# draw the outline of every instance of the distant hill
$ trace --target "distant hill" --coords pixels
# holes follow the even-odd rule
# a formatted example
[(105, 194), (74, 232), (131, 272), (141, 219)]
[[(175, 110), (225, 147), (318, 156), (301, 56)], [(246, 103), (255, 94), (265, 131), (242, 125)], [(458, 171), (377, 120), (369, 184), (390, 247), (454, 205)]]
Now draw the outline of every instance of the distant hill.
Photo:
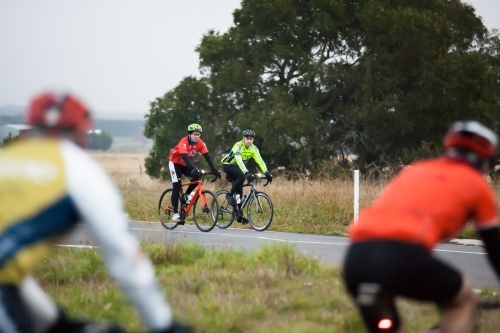
[(144, 121), (145, 112), (142, 113), (138, 112), (116, 112), (98, 111), (94, 111), (96, 112), (92, 112), (94, 118), (110, 120), (140, 120)]
[[(121, 137), (126, 137), (135, 142), (149, 142), (143, 135), (144, 125), (146, 120), (143, 114), (128, 112), (93, 112), (94, 118), (93, 129), (98, 129), (106, 131), (114, 138)], [(25, 111), (25, 107), (9, 105), (0, 106), (0, 126), (8, 124), (23, 124), (23, 115)]]
[(93, 128), (103, 130), (109, 133), (114, 137), (118, 136), (135, 137), (142, 137), (143, 128), (144, 126), (145, 120), (120, 120), (100, 119), (96, 119), (94, 122)]
[[(108, 111), (93, 111), (92, 109), (92, 114), (95, 119), (116, 120), (135, 120), (139, 121), (140, 120), (144, 121), (145, 112), (122, 112), (116, 111), (112, 112)], [(4, 116), (6, 115), (10, 116), (15, 115), (20, 115), (24, 114), (26, 108), (25, 106), (11, 105), (4, 105), (0, 107), (0, 116)]]
[(23, 122), (23, 117), (21, 114), (13, 115), (2, 115), (0, 112), (0, 126), (8, 124), (22, 124)]
[(9, 115), (21, 115), (24, 113), (25, 109), (25, 107), (14, 105), (3, 105), (5, 106), (0, 106), (0, 116)]

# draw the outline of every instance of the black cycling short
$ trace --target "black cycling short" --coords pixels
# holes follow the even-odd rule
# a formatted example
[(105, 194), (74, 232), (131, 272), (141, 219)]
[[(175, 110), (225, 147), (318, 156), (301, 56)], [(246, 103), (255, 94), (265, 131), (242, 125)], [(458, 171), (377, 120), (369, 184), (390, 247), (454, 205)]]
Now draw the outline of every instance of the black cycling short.
[(236, 193), (240, 194), (241, 197), (242, 193), (242, 186), (245, 182), (245, 178), (244, 174), (238, 166), (236, 165), (223, 164), (222, 170), (226, 173), (226, 179), (232, 183), (231, 193)]
[(27, 333), (34, 333), (35, 329), (32, 317), (28, 309), (21, 299), (18, 287), (9, 285), (0, 285), (0, 333), (8, 333), (12, 332)]
[[(461, 288), (463, 278), (458, 271), (434, 257), (426, 248), (420, 245), (394, 241), (384, 240), (382, 241), (367, 241), (355, 243), (350, 246), (345, 257), (343, 274), (347, 290), (353, 297), (370, 332), (383, 332), (377, 327), (381, 319), (389, 317), (393, 322), (393, 332), (400, 326), (400, 318), (394, 303), (394, 299), (397, 295), (423, 301), (431, 301), (441, 305), (445, 305), (456, 297)], [(385, 330), (384, 332), (392, 332), (392, 330)]]

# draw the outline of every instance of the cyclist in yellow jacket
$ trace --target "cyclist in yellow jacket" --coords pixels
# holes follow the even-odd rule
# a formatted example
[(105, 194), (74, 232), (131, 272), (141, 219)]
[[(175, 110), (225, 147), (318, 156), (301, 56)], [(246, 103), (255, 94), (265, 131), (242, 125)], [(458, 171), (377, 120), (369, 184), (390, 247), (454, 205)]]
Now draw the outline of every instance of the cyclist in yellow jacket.
[[(228, 153), (222, 158), (223, 170), (227, 174), (228, 179), (232, 181), (232, 187), (229, 194), (226, 195), (226, 199), (229, 205), (235, 206), (236, 202), (234, 198), (234, 194), (238, 194), (242, 197), (242, 186), (245, 180), (249, 181), (253, 181), (253, 176), (246, 167), (246, 163), (253, 158), (263, 173), (264, 171), (267, 181), (272, 182), (272, 176), (268, 170), (266, 165), (261, 156), (258, 148), (253, 144), (255, 136), (255, 132), (250, 129), (243, 130), (243, 140), (236, 143)], [(246, 219), (240, 216), (237, 221), (247, 223)]]
[(121, 332), (117, 327), (104, 327), (91, 322), (69, 319), (43, 291), (31, 276), (32, 270), (48, 256), (53, 245), (70, 232), (82, 220), (99, 246), (111, 275), (137, 310), (150, 332), (161, 333), (192, 333), (190, 328), (174, 321), (172, 310), (158, 284), (151, 261), (142, 254), (138, 243), (129, 231), (119, 192), (101, 167), (83, 151), (92, 121), (87, 108), (77, 99), (70, 95), (58, 95), (47, 93), (36, 97), (31, 103), (25, 121), (33, 127), (30, 134), (5, 148), (0, 155), (0, 333), (25, 333), (44, 332), (48, 333)]

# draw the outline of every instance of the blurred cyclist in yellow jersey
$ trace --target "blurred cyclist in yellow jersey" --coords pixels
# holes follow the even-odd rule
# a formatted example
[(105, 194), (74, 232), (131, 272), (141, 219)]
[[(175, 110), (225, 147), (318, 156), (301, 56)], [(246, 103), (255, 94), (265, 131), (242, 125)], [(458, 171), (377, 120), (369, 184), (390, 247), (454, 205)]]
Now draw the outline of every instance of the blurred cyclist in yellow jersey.
[(120, 195), (103, 169), (82, 150), (86, 143), (87, 132), (91, 125), (91, 117), (86, 107), (73, 96), (47, 93), (35, 97), (30, 104), (25, 122), (33, 127), (30, 134), (5, 148), (0, 157), (0, 333), (69, 332), (121, 332), (120, 327), (99, 325), (87, 321), (70, 319), (49, 298), (30, 275), (35, 265), (43, 261), (50, 252), (53, 244), (74, 228), (80, 220), (84, 221), (101, 250), (110, 273), (137, 310), (150, 332), (165, 333), (185, 333), (192, 332), (190, 328), (173, 320), (172, 311), (157, 283), (151, 262), (142, 254), (139, 245), (128, 230), (128, 222), (125, 218)]

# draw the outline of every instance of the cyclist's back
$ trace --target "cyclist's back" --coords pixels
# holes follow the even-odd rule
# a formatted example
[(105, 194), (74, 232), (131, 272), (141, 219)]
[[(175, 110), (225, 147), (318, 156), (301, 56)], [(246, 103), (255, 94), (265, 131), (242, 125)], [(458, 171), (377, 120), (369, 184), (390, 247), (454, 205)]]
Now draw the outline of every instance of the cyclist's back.
[(452, 237), (461, 231), (468, 219), (472, 219), (478, 227), (490, 227), (496, 225), (496, 212), (494, 194), (482, 175), (465, 163), (444, 157), (436, 159), (419, 162), (403, 171), (385, 188), (383, 192), (373, 205), (362, 211), (356, 223), (351, 226), (350, 231), (351, 238), (354, 242), (372, 239), (394, 239), (421, 244), (430, 250), (439, 241)]
[(478, 233), (483, 240), (493, 269), (500, 277), (500, 233), (494, 194), (482, 174), (491, 169), (499, 138), (493, 131), (475, 121), (458, 121), (452, 125), (442, 141), (445, 149), (443, 156), (436, 159), (419, 162), (403, 171), (391, 181), (372, 205), (364, 209), (349, 230), (351, 241), (344, 259), (343, 275), (346, 287), (352, 297), (370, 332), (399, 333), (405, 331), (394, 300), (401, 296), (417, 300), (433, 302), (442, 308), (440, 327), (443, 332), (464, 333), (469, 331), (473, 312), (478, 300), (470, 281), (459, 271), (434, 256), (431, 250), (438, 242), (451, 238), (461, 231), (469, 219), (474, 222)]

